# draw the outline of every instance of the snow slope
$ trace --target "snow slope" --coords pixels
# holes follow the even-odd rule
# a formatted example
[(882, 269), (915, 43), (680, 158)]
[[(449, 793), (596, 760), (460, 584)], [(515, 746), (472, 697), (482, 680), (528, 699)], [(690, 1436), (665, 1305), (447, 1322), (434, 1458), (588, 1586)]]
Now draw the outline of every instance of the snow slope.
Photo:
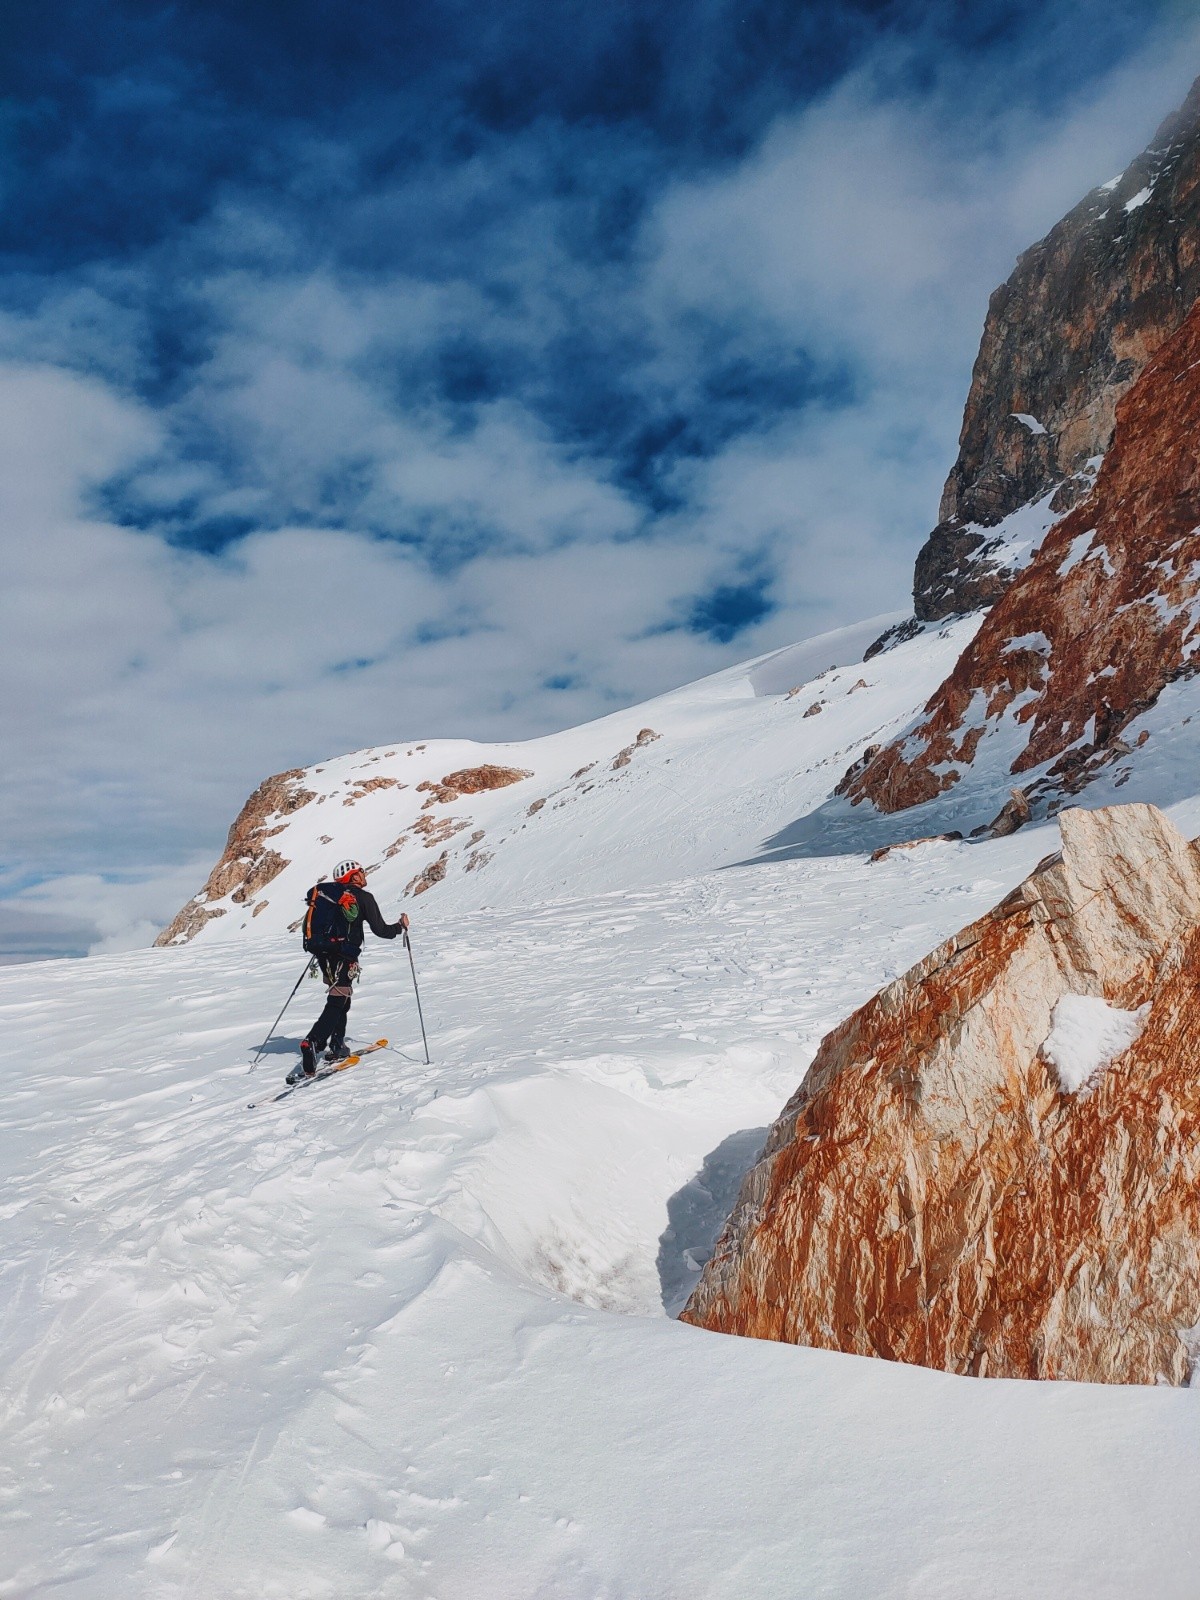
[[(397, 946), (369, 943), (351, 1026), (360, 1040), (388, 1034), (397, 1048), (278, 1104), (246, 1105), (273, 1092), (320, 997), (309, 984), (257, 1074), (244, 1064), (300, 969), (294, 937), (197, 946), (0, 970), (0, 1595), (78, 1600), (362, 1600), (769, 1600), (1195, 1596), (1200, 1397), (1188, 1391), (980, 1381), (798, 1348), (724, 1338), (672, 1322), (766, 1125), (798, 1081), (824, 1032), (884, 982), (997, 899), (1055, 844), (1043, 827), (985, 845), (930, 843), (871, 865), (859, 854), (782, 860), (512, 910), (460, 911), (424, 896), (413, 932), (435, 1064), (423, 1065), (406, 961)], [(1196, 832), (1195, 804), (1176, 819)]]
[[(985, 1382), (820, 1352), (717, 1337), (674, 1322), (763, 1136), (831, 1026), (934, 945), (995, 902), (1056, 844), (1052, 826), (985, 843), (930, 841), (871, 864), (864, 849), (897, 823), (827, 797), (860, 749), (908, 723), (976, 626), (959, 622), (858, 665), (880, 620), (751, 662), (601, 722), (520, 746), (404, 745), (324, 763), (305, 778), (320, 798), (272, 826), (291, 865), (249, 906), (234, 905), (190, 946), (0, 971), (0, 1597), (147, 1600), (530, 1600), (789, 1600), (820, 1597), (1190, 1597), (1196, 1593), (1192, 1510), (1200, 1489), (1196, 1394)], [(485, 829), (494, 859), (470, 874), (459, 852), (443, 884), (414, 902), (414, 942), (434, 1059), (424, 1064), (404, 950), (368, 940), (351, 1037), (390, 1036), (393, 1048), (277, 1104), (271, 1098), (323, 996), (307, 983), (254, 1076), (245, 1065), (303, 965), (296, 936), (284, 932), (306, 887), (342, 853), (383, 861), (372, 882), (388, 912), (428, 852), (413, 837), (390, 859), (385, 847), (422, 812), (418, 782), (486, 761), (531, 768), (529, 780), (441, 807)], [(1162, 739), (1137, 777), (1145, 798), (1178, 799), (1191, 751)], [(911, 837), (939, 824), (936, 806), (902, 819)], [(1184, 832), (1200, 830), (1200, 800), (1174, 808)], [(612, 765), (645, 725), (662, 735)], [(360, 779), (383, 773), (407, 784), (362, 792)]]
[[(385, 906), (398, 901), (418, 874), (446, 852), (446, 877), (418, 899), (422, 912), (436, 901), (442, 912), (537, 903), (555, 897), (645, 886), (756, 857), (774, 836), (819, 808), (861, 750), (902, 730), (948, 672), (982, 619), (966, 618), (916, 638), (862, 664), (863, 650), (896, 618), (884, 616), (769, 654), (595, 722), (535, 740), (496, 745), (457, 740), (403, 742), (326, 761), (304, 771), (298, 783), (317, 798), (290, 815), (265, 818), (269, 846), (290, 865), (241, 905), (228, 894), (208, 906), (220, 913), (196, 935), (201, 941), (279, 934), (302, 915), (307, 888), (346, 856), (372, 866), (371, 887)], [(528, 771), (530, 776), (506, 788), (441, 803), (419, 786), (485, 763)], [(458, 830), (429, 844), (411, 831), (418, 818)], [(925, 832), (925, 820), (886, 820), (888, 839)], [(648, 728), (660, 737), (634, 748), (638, 733)], [(387, 783), (364, 794), (363, 782)], [(624, 750), (629, 762), (613, 766)]]

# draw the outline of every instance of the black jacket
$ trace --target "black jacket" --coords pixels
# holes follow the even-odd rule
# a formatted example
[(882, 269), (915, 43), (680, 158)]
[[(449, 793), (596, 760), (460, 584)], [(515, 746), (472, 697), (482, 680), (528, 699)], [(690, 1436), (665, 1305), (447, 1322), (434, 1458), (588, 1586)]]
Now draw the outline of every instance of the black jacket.
[(378, 937), (392, 940), (403, 932), (401, 921), (391, 924), (385, 922), (374, 895), (365, 888), (353, 888), (352, 892), (358, 904), (360, 913), (359, 919), (352, 925), (349, 936), (349, 943), (356, 951), (362, 949), (364, 924)]
[[(377, 937), (391, 940), (403, 932), (403, 920), (390, 924), (384, 920), (375, 897), (366, 888), (352, 888), (342, 883), (327, 881), (316, 884), (308, 893), (309, 912), (305, 922), (305, 949), (322, 956), (356, 959), (363, 946), (365, 930), (368, 926)], [(357, 916), (348, 903), (352, 900), (357, 909)], [(342, 916), (342, 907), (350, 911), (350, 916)]]

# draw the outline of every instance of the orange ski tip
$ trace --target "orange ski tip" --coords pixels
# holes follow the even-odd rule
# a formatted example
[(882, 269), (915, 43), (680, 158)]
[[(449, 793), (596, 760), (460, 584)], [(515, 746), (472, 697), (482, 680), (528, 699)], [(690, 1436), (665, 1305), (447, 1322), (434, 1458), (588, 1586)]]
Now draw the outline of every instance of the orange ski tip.
[(389, 1042), (385, 1037), (384, 1039), (380, 1039), (375, 1042), (375, 1048), (382, 1048), (387, 1046)]

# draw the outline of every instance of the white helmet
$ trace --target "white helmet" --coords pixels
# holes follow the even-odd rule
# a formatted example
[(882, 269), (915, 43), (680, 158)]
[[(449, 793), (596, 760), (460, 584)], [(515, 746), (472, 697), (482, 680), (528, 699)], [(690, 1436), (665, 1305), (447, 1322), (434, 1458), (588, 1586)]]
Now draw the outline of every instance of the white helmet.
[(359, 861), (352, 859), (347, 859), (342, 861), (334, 868), (333, 877), (335, 881), (343, 881), (356, 872), (365, 870)]

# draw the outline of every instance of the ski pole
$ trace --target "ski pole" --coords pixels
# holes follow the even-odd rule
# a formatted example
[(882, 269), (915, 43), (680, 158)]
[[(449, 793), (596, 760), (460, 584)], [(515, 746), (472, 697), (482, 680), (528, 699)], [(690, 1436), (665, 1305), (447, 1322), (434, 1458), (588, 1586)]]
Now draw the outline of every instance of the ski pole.
[(282, 1018), (304, 979), (313, 968), (313, 959), (309, 958), (304, 969), (272, 1025), (267, 1035), (251, 1063), (249, 1070), (253, 1071), (271, 1039)]
[(421, 1028), (426, 1064), (430, 1065), (430, 1058), (414, 962), (411, 944), (407, 928), (403, 934), (405, 947), (409, 956), (419, 1020)]

